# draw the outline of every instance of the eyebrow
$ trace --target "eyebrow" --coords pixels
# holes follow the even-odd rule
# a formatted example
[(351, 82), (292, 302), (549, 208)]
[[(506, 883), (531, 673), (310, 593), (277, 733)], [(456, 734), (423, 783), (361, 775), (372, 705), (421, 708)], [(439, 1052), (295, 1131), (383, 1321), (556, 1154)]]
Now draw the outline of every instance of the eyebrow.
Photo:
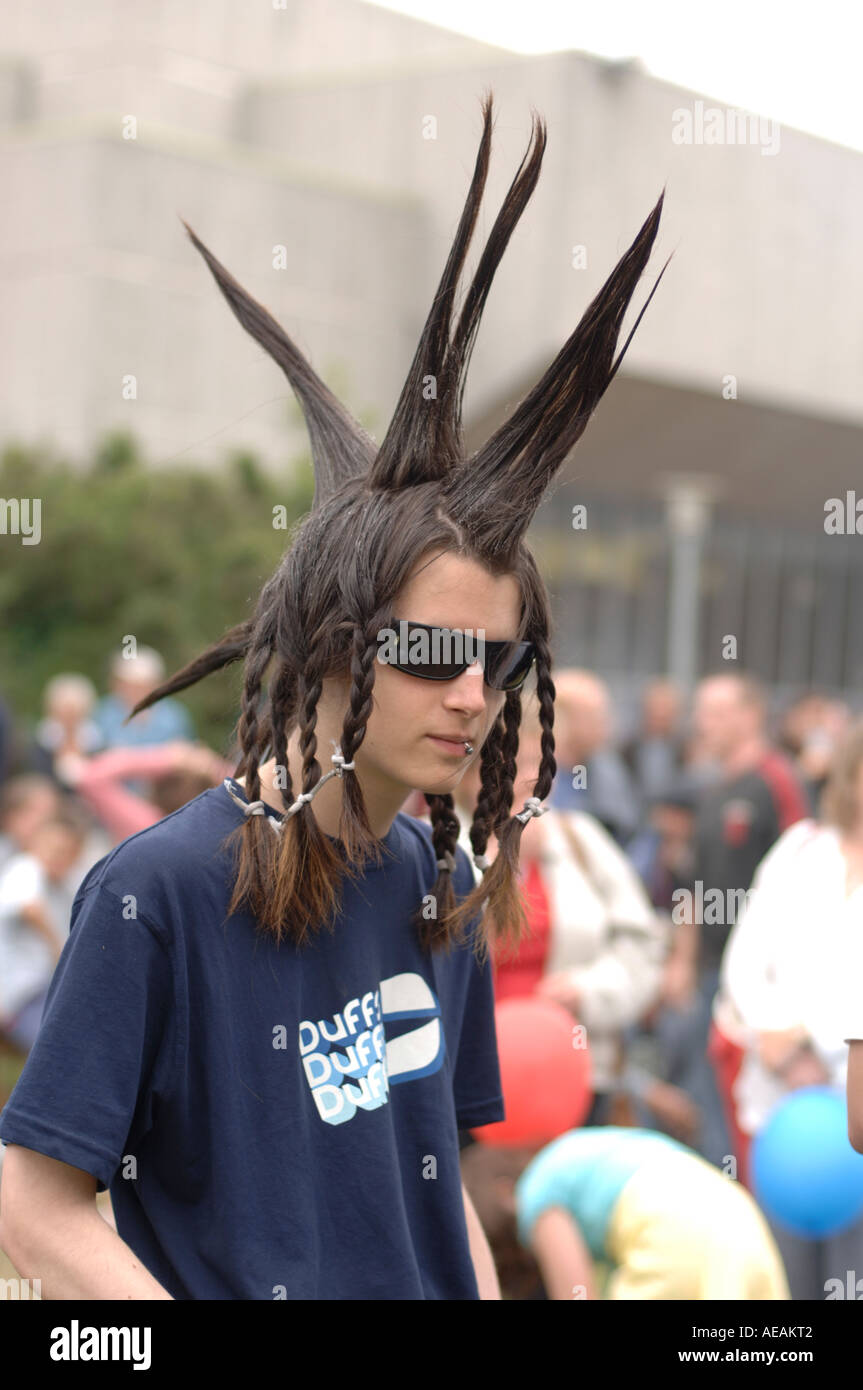
[[(468, 631), (474, 633), (481, 629), (475, 628), (455, 627), (445, 624), (430, 624), (411, 619), (401, 618), (393, 618), (394, 623), (404, 622), (413, 626), (427, 628), (443, 632), (462, 633)], [(530, 639), (520, 636), (515, 637), (495, 638), (486, 637), (484, 640), (488, 643), (504, 643), (513, 645)]]

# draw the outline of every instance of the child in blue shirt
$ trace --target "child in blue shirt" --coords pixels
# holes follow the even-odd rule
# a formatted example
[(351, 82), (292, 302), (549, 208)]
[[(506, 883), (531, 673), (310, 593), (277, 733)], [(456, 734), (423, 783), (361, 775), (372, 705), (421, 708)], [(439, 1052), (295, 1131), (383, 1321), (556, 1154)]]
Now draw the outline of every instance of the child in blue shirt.
[(606, 1266), (605, 1298), (641, 1300), (786, 1299), (790, 1297), (781, 1258), (763, 1216), (748, 1191), (673, 1138), (648, 1130), (610, 1126), (569, 1131), (539, 1150), (515, 1182), (514, 1199), (519, 1240), (537, 1256), (549, 1298), (597, 1297), (599, 1289), (595, 1266)]

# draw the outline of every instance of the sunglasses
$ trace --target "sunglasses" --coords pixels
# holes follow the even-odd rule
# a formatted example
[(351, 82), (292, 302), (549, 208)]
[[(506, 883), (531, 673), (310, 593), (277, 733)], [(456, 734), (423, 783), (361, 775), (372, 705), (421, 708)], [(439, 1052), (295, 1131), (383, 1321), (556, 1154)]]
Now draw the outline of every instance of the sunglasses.
[(473, 662), (482, 661), (485, 683), (497, 691), (516, 691), (522, 686), (534, 662), (536, 653), (534, 643), (525, 641), (489, 641), (455, 630), (394, 619), (391, 626), (378, 634), (379, 645), (378, 660), (404, 673), (428, 680), (451, 680), (462, 674)]

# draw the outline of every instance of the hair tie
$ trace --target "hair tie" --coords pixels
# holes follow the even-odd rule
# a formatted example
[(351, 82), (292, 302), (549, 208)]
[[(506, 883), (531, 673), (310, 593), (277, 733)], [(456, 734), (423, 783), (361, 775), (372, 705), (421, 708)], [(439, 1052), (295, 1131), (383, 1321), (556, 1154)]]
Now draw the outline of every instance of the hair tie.
[[(345, 771), (354, 770), (355, 762), (346, 763), (336, 740), (331, 740), (336, 751), (330, 759), (335, 765), (331, 771), (322, 777), (309, 792), (301, 793), (287, 810), (283, 813), (286, 818), (294, 815), (313, 799), (322, 786), (334, 776), (342, 777)], [(271, 822), (278, 831), (283, 822), (272, 818), (272, 809), (261, 800), (251, 803), (240, 800), (233, 791), (226, 778), (225, 784), (233, 798), (247, 817), (253, 815), (265, 815), (270, 817)]]
[(528, 798), (525, 802), (524, 809), (514, 817), (524, 825), (531, 818), (535, 816), (539, 818), (549, 807), (543, 806), (539, 798), (535, 796)]
[(490, 862), (484, 854), (480, 855), (475, 854), (473, 857), (473, 862), (477, 869), (484, 871), (490, 868)]
[(255, 815), (265, 815), (277, 833), (281, 830), (282, 824), (281, 820), (277, 819), (273, 809), (261, 800), (250, 803), (238, 796), (231, 785), (231, 778), (225, 778), (223, 784), (234, 802), (239, 806), (246, 818)]
[(436, 862), (439, 870), (447, 872), (453, 872), (455, 868), (455, 860), (453, 855), (448, 851), (444, 851), (444, 858), (439, 858)]
[(346, 763), (336, 740), (330, 740), (335, 750), (331, 757), (334, 767), (330, 772), (322, 776), (310, 791), (300, 794), (285, 814), (289, 817), (302, 810), (303, 806), (311, 802), (320, 789), (334, 776), (342, 777), (345, 771), (354, 770), (355, 762)]

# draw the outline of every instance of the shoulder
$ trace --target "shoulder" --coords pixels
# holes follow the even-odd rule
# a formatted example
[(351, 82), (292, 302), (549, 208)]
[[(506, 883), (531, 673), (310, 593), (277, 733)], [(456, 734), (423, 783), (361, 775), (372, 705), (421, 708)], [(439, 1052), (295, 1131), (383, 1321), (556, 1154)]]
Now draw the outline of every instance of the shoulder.
[(515, 1197), (523, 1233), (527, 1234), (542, 1205), (559, 1191), (558, 1182), (573, 1171), (573, 1167), (585, 1145), (579, 1131), (573, 1129), (551, 1141), (532, 1157), (517, 1180), (515, 1186)]
[(811, 817), (796, 822), (780, 834), (759, 865), (759, 873), (762, 878), (778, 870), (786, 871), (791, 863), (798, 862), (801, 856), (813, 850), (819, 850), (829, 842), (829, 829), (821, 826)]
[(123, 900), (135, 898), (140, 915), (149, 919), (151, 925), (177, 914), (181, 901), (197, 900), (204, 882), (223, 876), (229, 862), (221, 857), (221, 846), (236, 825), (229, 811), (217, 798), (217, 789), (210, 789), (167, 816), (122, 841), (91, 866), (78, 888), (73, 909), (73, 916), (84, 900), (97, 892)]
[(793, 765), (787, 756), (776, 748), (770, 748), (762, 757), (755, 770), (758, 776), (769, 792), (778, 815), (787, 822), (791, 819), (797, 819), (808, 808), (805, 794)]
[(558, 812), (560, 830), (574, 835), (579, 845), (587, 856), (599, 864), (603, 864), (610, 870), (627, 870), (630, 865), (619, 845), (601, 822), (591, 814), (583, 811)]
[(562, 813), (562, 819), (566, 820), (579, 838), (595, 848), (615, 850), (617, 846), (613, 838), (597, 818), (589, 813), (578, 810)]

